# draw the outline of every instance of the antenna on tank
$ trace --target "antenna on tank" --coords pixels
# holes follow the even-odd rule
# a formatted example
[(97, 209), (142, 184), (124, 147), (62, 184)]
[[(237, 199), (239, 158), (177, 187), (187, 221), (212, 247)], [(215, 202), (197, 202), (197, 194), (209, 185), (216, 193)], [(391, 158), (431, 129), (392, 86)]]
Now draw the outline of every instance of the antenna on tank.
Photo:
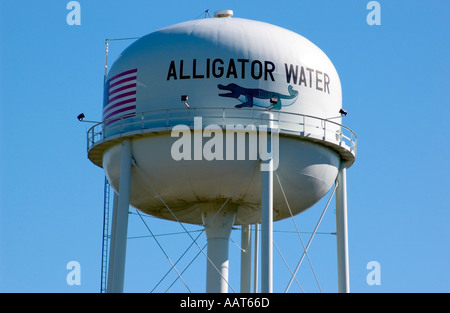
[(206, 9), (205, 11), (201, 13), (198, 17), (194, 18), (196, 19), (200, 18), (203, 14), (205, 19), (208, 17), (211, 18), (211, 16), (209, 12), (209, 9)]

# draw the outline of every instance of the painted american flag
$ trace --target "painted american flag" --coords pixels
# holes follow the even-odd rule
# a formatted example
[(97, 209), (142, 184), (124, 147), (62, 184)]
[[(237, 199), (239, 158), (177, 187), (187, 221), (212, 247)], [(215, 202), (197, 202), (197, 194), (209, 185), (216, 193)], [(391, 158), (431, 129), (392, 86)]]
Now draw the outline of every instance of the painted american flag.
[(137, 69), (132, 69), (120, 73), (112, 77), (105, 83), (104, 90), (103, 119), (107, 125), (123, 117), (129, 117), (134, 115), (136, 111), (136, 97), (137, 75)]

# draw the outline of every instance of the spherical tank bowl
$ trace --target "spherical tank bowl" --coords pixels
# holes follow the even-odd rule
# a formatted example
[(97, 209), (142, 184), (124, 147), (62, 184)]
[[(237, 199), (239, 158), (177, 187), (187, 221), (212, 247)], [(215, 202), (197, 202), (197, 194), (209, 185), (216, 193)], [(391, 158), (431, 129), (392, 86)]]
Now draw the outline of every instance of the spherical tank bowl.
[[(218, 209), (226, 203), (237, 206), (235, 224), (253, 224), (261, 221), (261, 155), (250, 157), (255, 146), (261, 153), (259, 137), (266, 134), (272, 144), (276, 141), (276, 155), (274, 176), (273, 219), (278, 220), (300, 213), (318, 202), (330, 189), (334, 183), (341, 164), (352, 165), (356, 151), (356, 136), (348, 129), (342, 126), (339, 111), (342, 107), (342, 100), (340, 80), (332, 63), (320, 49), (304, 37), (285, 29), (265, 23), (237, 18), (212, 18), (185, 22), (164, 28), (141, 38), (131, 45), (117, 58), (107, 76), (103, 109), (103, 122), (93, 127), (88, 134), (88, 156), (96, 164), (103, 167), (111, 185), (118, 193), (120, 177), (121, 140), (131, 139), (133, 162), (131, 178), (130, 203), (139, 210), (160, 218), (202, 225), (201, 204), (216, 204)], [(237, 137), (242, 125), (245, 141), (227, 141), (227, 128), (233, 128)], [(239, 159), (236, 152), (244, 147), (246, 158)], [(251, 145), (250, 137), (258, 139), (256, 146)], [(181, 137), (187, 142), (180, 148)], [(183, 137), (177, 129), (184, 129)]]

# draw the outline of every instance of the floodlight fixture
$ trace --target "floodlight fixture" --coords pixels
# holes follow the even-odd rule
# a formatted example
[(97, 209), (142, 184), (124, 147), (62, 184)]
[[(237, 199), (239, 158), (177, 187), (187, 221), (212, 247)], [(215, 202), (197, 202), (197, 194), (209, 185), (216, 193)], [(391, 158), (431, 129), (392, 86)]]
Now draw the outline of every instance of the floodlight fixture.
[(276, 104), (277, 106), (278, 101), (279, 100), (275, 97), (271, 97), (270, 100), (271, 105), (265, 110), (271, 110)]
[(342, 116), (346, 116), (347, 115), (347, 111), (345, 109), (341, 108), (339, 111), (339, 112), (341, 115)]
[(188, 100), (188, 95), (181, 95), (181, 102), (183, 102), (187, 109), (190, 109), (190, 107), (187, 102)]

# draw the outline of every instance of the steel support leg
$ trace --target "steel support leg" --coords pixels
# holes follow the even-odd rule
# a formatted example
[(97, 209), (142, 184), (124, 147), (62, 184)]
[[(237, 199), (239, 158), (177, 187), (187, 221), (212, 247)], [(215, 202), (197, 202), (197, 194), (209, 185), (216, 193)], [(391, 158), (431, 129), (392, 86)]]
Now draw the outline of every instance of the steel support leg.
[(241, 230), (241, 264), (240, 293), (251, 293), (251, 225), (242, 225)]
[(111, 236), (111, 253), (110, 260), (111, 264), (108, 276), (108, 292), (117, 293), (122, 293), (124, 288), (125, 265), (128, 223), (128, 215), (130, 196), (130, 190), (131, 168), (132, 160), (131, 141), (128, 139), (122, 142), (120, 178), (117, 210), (115, 205), (114, 207), (113, 218), (113, 226)]
[(261, 172), (262, 178), (262, 214), (261, 221), (262, 219), (261, 228), (261, 293), (272, 293), (273, 283), (273, 159), (271, 158), (268, 160), (263, 162), (266, 166), (267, 170)]
[(207, 240), (207, 254), (208, 258), (207, 263), (206, 293), (228, 293), (228, 288), (229, 253), (229, 240), (234, 223), (237, 209), (236, 205), (231, 204), (224, 208), (217, 214), (218, 207), (214, 204), (202, 203), (201, 205), (202, 218), (205, 229)]
[(348, 236), (347, 213), (346, 169), (345, 165), (341, 165), (337, 180), (338, 185), (336, 191), (336, 221), (337, 243), (337, 257), (338, 279), (338, 292), (342, 293), (346, 293), (350, 292), (349, 281), (349, 268), (348, 245)]

